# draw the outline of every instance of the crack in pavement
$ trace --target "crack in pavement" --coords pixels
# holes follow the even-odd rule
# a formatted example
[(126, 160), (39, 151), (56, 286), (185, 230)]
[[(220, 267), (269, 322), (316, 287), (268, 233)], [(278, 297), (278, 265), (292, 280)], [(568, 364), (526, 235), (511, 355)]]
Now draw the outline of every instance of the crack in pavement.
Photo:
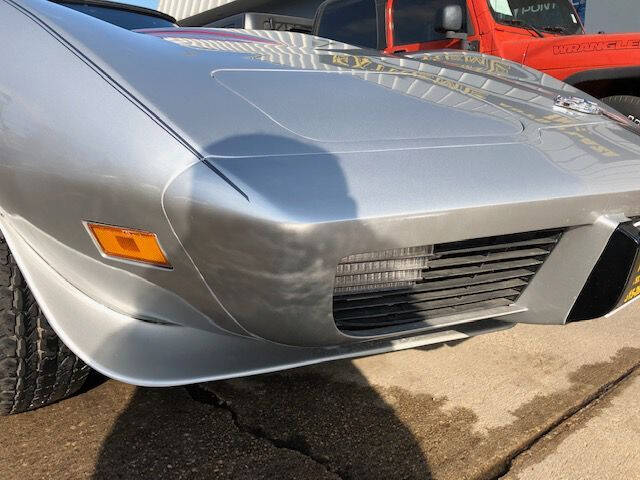
[(514, 464), (521, 455), (525, 454), (546, 438), (548, 436), (568, 422), (569, 420), (585, 411), (593, 404), (599, 401), (616, 389), (619, 385), (640, 369), (640, 362), (626, 370), (622, 375), (600, 387), (597, 391), (587, 397), (581, 402), (576, 405), (563, 416), (555, 421), (545, 429), (533, 437), (521, 448), (514, 452), (506, 458), (502, 467), (498, 473), (486, 480), (497, 480), (506, 476), (511, 470)]
[(330, 475), (334, 476), (340, 480), (347, 480), (340, 473), (333, 471), (329, 468), (327, 460), (314, 456), (306, 442), (302, 436), (291, 438), (287, 440), (282, 440), (270, 437), (263, 428), (246, 425), (240, 421), (238, 413), (231, 407), (230, 403), (221, 398), (212, 391), (204, 388), (198, 385), (190, 385), (185, 388), (190, 397), (196, 402), (225, 410), (230, 413), (232, 420), (238, 431), (248, 434), (259, 439), (265, 440), (276, 448), (287, 450), (300, 454), (316, 463), (320, 466)]

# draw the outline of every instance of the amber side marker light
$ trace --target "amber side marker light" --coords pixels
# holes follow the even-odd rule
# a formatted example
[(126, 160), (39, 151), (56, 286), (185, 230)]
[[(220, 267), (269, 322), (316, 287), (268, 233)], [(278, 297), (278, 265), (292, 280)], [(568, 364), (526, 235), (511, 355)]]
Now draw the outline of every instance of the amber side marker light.
[(150, 232), (92, 223), (87, 223), (87, 227), (92, 234), (97, 244), (105, 255), (112, 257), (168, 268), (172, 268), (163, 252), (160, 246), (156, 235)]

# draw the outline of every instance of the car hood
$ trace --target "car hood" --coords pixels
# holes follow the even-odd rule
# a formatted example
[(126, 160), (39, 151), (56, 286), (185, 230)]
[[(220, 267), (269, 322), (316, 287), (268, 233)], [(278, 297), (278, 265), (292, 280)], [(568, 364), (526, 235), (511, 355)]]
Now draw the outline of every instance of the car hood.
[[(42, 19), (76, 51), (80, 57), (201, 158), (213, 157), (224, 158), (333, 152), (376, 152), (475, 145), (500, 145), (523, 142), (531, 144), (539, 143), (541, 129), (611, 122), (602, 115), (588, 115), (557, 108), (554, 101), (558, 95), (582, 95), (576, 89), (539, 72), (508, 61), (476, 53), (448, 51), (397, 57), (313, 36), (290, 32), (195, 28), (150, 29), (131, 32), (48, 1), (30, 4)], [(258, 134), (265, 139), (261, 142), (229, 141)]]
[[(242, 111), (245, 122), (269, 129), (270, 134), (293, 135), (310, 142), (332, 145), (362, 143), (387, 147), (405, 142), (437, 141), (453, 144), (470, 139), (501, 142), (521, 136), (529, 126), (589, 122), (594, 119), (576, 116), (536, 121), (550, 115), (558, 115), (553, 103), (558, 94), (575, 92), (572, 88), (519, 65), (474, 53), (441, 52), (413, 57), (393, 57), (320, 38), (294, 33), (209, 29), (152, 29), (139, 32), (165, 41), (207, 61), (208, 92), (219, 91), (234, 95), (227, 102), (241, 100), (252, 107), (252, 113), (238, 103), (225, 113)], [(208, 154), (238, 154), (242, 152), (208, 152)], [(208, 127), (206, 119), (200, 126)], [(215, 108), (212, 104), (208, 117)]]
[[(396, 149), (481, 143), (501, 144), (539, 135), (539, 127), (591, 123), (603, 118), (557, 111), (553, 101), (558, 94), (577, 92), (573, 88), (527, 68), (475, 53), (466, 53), (456, 57), (452, 51), (423, 55), (419, 58), (395, 57), (308, 35), (288, 32), (193, 28), (156, 29), (130, 32), (55, 4), (38, 4), (38, 8), (61, 35), (120, 89), (201, 156), (239, 156), (299, 153), (321, 149), (325, 151), (351, 151)], [(257, 132), (275, 138), (295, 139), (298, 146), (295, 152), (284, 146), (293, 142), (271, 142), (255, 145), (221, 141), (234, 136), (252, 135)]]
[[(558, 95), (586, 95), (563, 83), (522, 65), (478, 53), (445, 51), (398, 57), (384, 55), (376, 51), (357, 49), (345, 44), (298, 33), (210, 29), (153, 29), (139, 32), (160, 39), (204, 59), (209, 81), (208, 90), (223, 91), (244, 103), (234, 108), (242, 111), (246, 124), (267, 128), (272, 135), (293, 135), (305, 141), (321, 144), (327, 150), (351, 148), (363, 143), (372, 148), (397, 148), (420, 145), (457, 145), (475, 141), (502, 143), (537, 135), (540, 128), (593, 123), (604, 119), (559, 109), (554, 105)], [(240, 151), (224, 152), (207, 150), (210, 155), (237, 155), (254, 153)], [(200, 125), (208, 128), (207, 119)], [(245, 104), (254, 109), (250, 114)]]

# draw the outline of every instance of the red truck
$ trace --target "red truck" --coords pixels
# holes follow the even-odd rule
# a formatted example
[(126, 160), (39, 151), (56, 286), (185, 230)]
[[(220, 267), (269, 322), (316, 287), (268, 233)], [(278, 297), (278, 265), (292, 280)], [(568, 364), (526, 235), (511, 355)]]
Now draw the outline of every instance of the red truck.
[(410, 53), (438, 49), (457, 49), (481, 52), (524, 64), (560, 79), (600, 99), (639, 122), (640, 118), (640, 33), (587, 35), (570, 0), (327, 0), (317, 10), (313, 31), (316, 35), (394, 54)]

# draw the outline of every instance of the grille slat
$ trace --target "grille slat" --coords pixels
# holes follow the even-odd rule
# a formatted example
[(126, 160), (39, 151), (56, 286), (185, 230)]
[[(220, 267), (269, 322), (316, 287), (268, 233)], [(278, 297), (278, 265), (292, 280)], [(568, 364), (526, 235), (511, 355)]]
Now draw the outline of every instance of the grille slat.
[(419, 322), (430, 322), (437, 318), (439, 324), (441, 323), (446, 324), (446, 318), (462, 313), (494, 309), (500, 307), (506, 307), (512, 304), (512, 301), (505, 299), (499, 299), (481, 302), (461, 305), (456, 307), (451, 307), (434, 310), (427, 312), (419, 312), (402, 315), (387, 319), (376, 319), (356, 320), (349, 323), (354, 330), (363, 329), (373, 329), (398, 325), (398, 323), (405, 324)]
[(433, 310), (437, 310), (453, 306), (474, 303), (501, 298), (517, 297), (521, 291), (513, 289), (505, 289), (475, 294), (415, 303), (410, 303), (396, 304), (392, 306), (372, 307), (364, 308), (359, 310), (351, 311), (341, 316), (342, 320), (350, 320), (372, 318)]
[(348, 276), (361, 273), (361, 272), (372, 273), (387, 272), (392, 271), (397, 268), (401, 268), (404, 270), (421, 269), (427, 267), (427, 257), (412, 257), (414, 258), (402, 259), (397, 259), (381, 260), (369, 262), (361, 262), (347, 263), (339, 265), (336, 275), (339, 276)]
[(543, 260), (533, 259), (528, 259), (524, 260), (517, 260), (515, 261), (466, 267), (438, 270), (432, 271), (428, 271), (422, 275), (422, 280), (428, 280), (446, 278), (465, 275), (492, 272), (504, 270), (509, 270), (522, 267), (536, 267), (543, 263)]
[[(445, 324), (448, 318), (462, 314), (486, 311), (494, 312), (501, 307), (514, 309), (514, 304), (560, 239), (562, 231), (556, 230), (493, 237), (429, 246), (402, 248), (386, 251), (351, 255), (343, 259), (336, 272), (336, 286), (334, 296), (334, 317), (337, 327), (347, 333), (355, 333), (367, 331), (374, 336), (377, 329), (413, 324), (419, 326)], [(478, 315), (466, 315), (470, 319)]]
[(501, 243), (496, 245), (476, 247), (457, 249), (454, 247), (440, 247), (437, 251), (437, 253), (455, 254), (466, 253), (470, 253), (478, 251), (484, 251), (499, 250), (509, 248), (544, 245), (553, 245), (558, 242), (558, 237), (545, 237), (538, 239), (533, 239), (524, 241), (509, 243)]
[(469, 285), (475, 285), (495, 282), (507, 280), (515, 278), (526, 277), (534, 275), (533, 271), (525, 269), (513, 269), (515, 270), (500, 271), (495, 273), (479, 274), (472, 276), (454, 278), (447, 280), (441, 280), (431, 281), (427, 283), (417, 284), (414, 288), (401, 290), (381, 291), (361, 294), (345, 295), (336, 296), (334, 301), (339, 301), (344, 300), (348, 302), (370, 299), (384, 298), (390, 296), (397, 296), (400, 294), (413, 294), (454, 288)]
[(527, 285), (526, 281), (517, 278), (501, 282), (489, 283), (472, 286), (421, 293), (413, 293), (409, 295), (405, 295), (382, 297), (376, 301), (367, 300), (355, 301), (350, 301), (343, 306), (334, 308), (334, 312), (339, 311), (352, 310), (360, 308), (390, 306), (400, 304), (414, 304), (432, 300), (455, 297), (498, 290), (523, 287)]
[(550, 251), (538, 248), (533, 249), (528, 249), (508, 251), (499, 253), (489, 253), (485, 255), (462, 256), (458, 257), (446, 258), (430, 261), (428, 267), (432, 269), (443, 267), (448, 267), (462, 265), (468, 265), (489, 262), (495, 262), (509, 259), (533, 257), (546, 256)]

